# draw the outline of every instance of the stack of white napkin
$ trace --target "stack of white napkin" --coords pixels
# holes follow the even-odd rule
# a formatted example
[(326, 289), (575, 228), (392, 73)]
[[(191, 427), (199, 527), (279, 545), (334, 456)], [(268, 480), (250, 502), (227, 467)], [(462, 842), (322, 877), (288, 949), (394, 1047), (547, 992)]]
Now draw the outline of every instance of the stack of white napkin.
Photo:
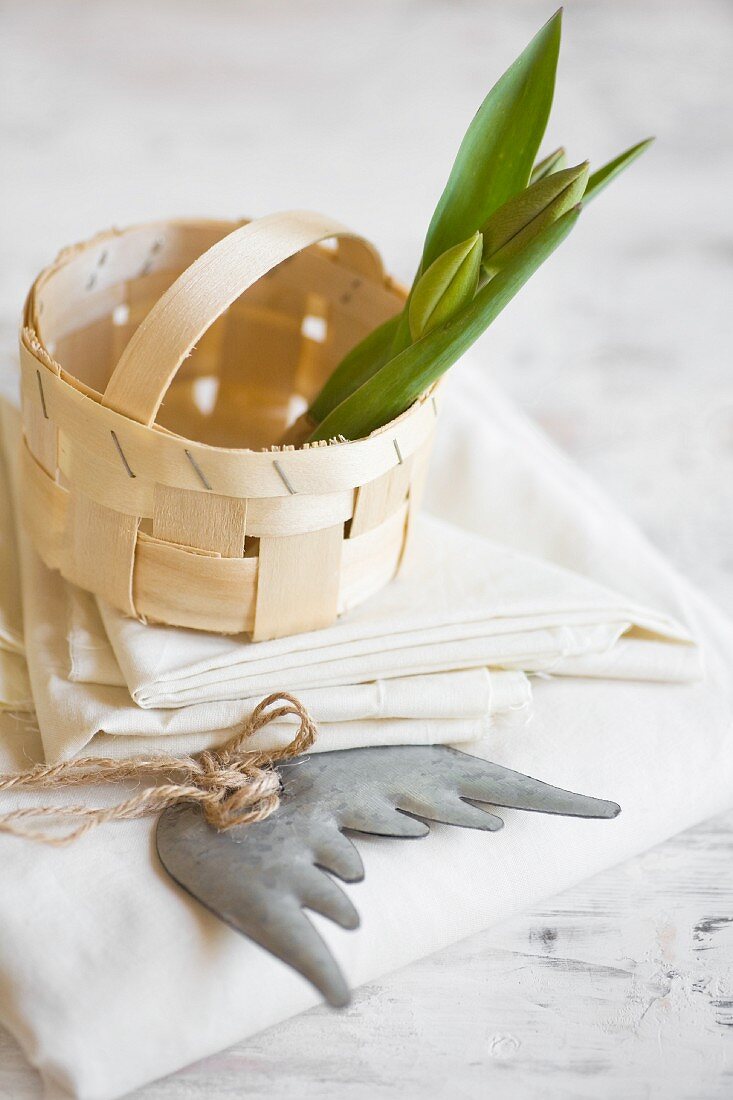
[[(367, 878), (353, 893), (364, 922), (355, 935), (318, 923), (351, 982), (357, 984), (490, 923), (728, 805), (733, 775), (728, 661), (733, 652), (733, 629), (675, 575), (635, 530), (480, 377), (463, 364), (447, 401), (428, 502), (440, 518), (424, 520), (413, 574), (319, 634), (261, 644), (133, 623), (68, 586), (45, 570), (21, 534), (21, 564), (26, 650), (42, 745), (31, 729), (0, 719), (2, 765), (19, 767), (41, 752), (54, 761), (81, 751), (123, 755), (150, 748), (191, 749), (224, 738), (260, 696), (281, 687), (298, 693), (321, 723), (320, 749), (389, 742), (445, 741), (558, 784), (622, 802), (623, 814), (615, 822), (592, 822), (506, 813), (507, 829), (495, 836), (438, 826), (420, 844), (363, 841)], [(4, 888), (0, 896), (0, 1015), (53, 1086), (87, 1098), (111, 1098), (312, 1004), (316, 997), (298, 976), (229, 929), (170, 884), (151, 851), (152, 822), (138, 821), (108, 827), (67, 850), (48, 850), (0, 836)], [(89, 791), (96, 803), (115, 801), (118, 791)], [(425, 590), (441, 596), (427, 609), (421, 602)], [(262, 731), (275, 742), (290, 730)]]
[[(411, 571), (331, 627), (317, 632), (255, 644), (244, 639), (139, 623), (66, 582), (44, 567), (23, 531), (19, 531), (20, 558), (12, 554), (13, 509), (5, 485), (7, 619), (13, 617), (20, 646), (18, 588), (22, 589), (28, 664), (46, 760), (54, 762), (86, 751), (119, 757), (150, 750), (191, 751), (222, 742), (265, 694), (282, 690), (297, 693), (320, 726), (317, 750), (397, 743), (466, 743), (486, 737), (493, 717), (529, 706), (531, 692), (527, 673), (684, 682), (700, 678), (700, 654), (686, 631), (669, 617), (550, 562), (522, 554), (429, 516), (420, 523)], [(19, 440), (18, 418), (6, 409), (4, 420), (9, 469), (14, 470)], [(262, 747), (287, 741), (293, 729), (285, 722), (261, 731), (255, 744)]]

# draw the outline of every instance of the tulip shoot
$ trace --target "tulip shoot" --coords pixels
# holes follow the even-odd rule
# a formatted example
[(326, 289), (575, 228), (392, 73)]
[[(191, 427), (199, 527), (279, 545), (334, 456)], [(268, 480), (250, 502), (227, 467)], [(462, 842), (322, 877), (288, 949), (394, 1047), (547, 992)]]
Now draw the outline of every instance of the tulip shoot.
[(412, 293), (409, 306), (409, 328), (412, 341), (416, 341), (436, 327), (448, 321), (472, 300), (477, 289), (482, 260), (483, 240), (481, 233), (477, 232), (472, 237), (450, 249), (437, 259), (419, 279)]
[(483, 228), (484, 249), (482, 262), (485, 274), (492, 275), (496, 273), (540, 231), (578, 203), (583, 196), (588, 179), (589, 167), (587, 162), (578, 166), (555, 172), (539, 180), (511, 199), (496, 212)]
[(530, 177), (530, 184), (537, 182), (556, 171), (563, 169), (566, 163), (566, 152), (564, 148), (560, 147), (544, 158), (535, 164)]
[(536, 161), (552, 103), (561, 32), (561, 12), (555, 14), (489, 92), (468, 128), (426, 234), (421, 260), (405, 307), (360, 342), (343, 358), (308, 409), (307, 423), (318, 425), (310, 439), (360, 438), (399, 415), (441, 376), (485, 329), (569, 232), (581, 209), (649, 146), (652, 139), (638, 143), (593, 173), (586, 162), (567, 169), (563, 147)]
[(336, 438), (357, 439), (367, 435), (399, 415), (424, 393), (459, 358), (493, 321), (529, 278), (569, 233), (577, 219), (581, 208), (576, 207), (541, 232), (493, 279), (477, 292), (473, 300), (447, 323), (431, 331), (387, 363), (328, 416), (311, 435), (311, 441)]

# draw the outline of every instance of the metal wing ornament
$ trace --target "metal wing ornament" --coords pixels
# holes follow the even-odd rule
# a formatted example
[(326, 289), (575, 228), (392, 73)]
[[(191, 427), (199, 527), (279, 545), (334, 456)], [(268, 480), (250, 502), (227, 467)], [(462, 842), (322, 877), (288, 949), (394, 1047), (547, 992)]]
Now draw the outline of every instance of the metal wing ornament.
[(493, 806), (588, 818), (614, 818), (621, 810), (616, 803), (571, 793), (446, 746), (389, 746), (328, 752), (299, 758), (279, 767), (283, 790), (279, 808), (264, 821), (219, 832), (209, 826), (194, 806), (178, 805), (162, 813), (157, 829), (157, 849), (165, 869), (187, 891), (228, 924), (300, 972), (336, 1008), (347, 1005), (351, 994), (336, 961), (304, 912), (307, 908), (350, 930), (359, 926), (359, 916), (353, 903), (330, 876), (357, 883), (365, 876), (361, 857), (343, 830), (400, 838), (420, 838), (429, 832), (427, 821), (492, 831), (502, 828), (502, 819), (475, 804), (488, 803)]

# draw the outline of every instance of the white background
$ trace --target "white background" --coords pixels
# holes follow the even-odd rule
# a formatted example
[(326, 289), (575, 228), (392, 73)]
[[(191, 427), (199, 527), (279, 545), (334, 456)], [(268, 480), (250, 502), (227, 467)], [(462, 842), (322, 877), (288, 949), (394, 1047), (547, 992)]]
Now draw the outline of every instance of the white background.
[[(110, 225), (171, 215), (253, 216), (288, 207), (321, 208), (374, 239), (396, 276), (411, 278), (427, 223), (464, 129), (489, 86), (552, 11), (552, 5), (526, 0), (288, 0), (166, 0), (5, 2), (0, 5), (2, 108), (0, 352), (10, 358), (23, 296), (34, 275), (61, 247)], [(627, 509), (680, 568), (733, 614), (733, 229), (732, 206), (733, 5), (727, 0), (569, 0), (557, 95), (546, 148), (565, 142), (573, 163), (589, 156), (596, 165), (650, 132), (659, 138), (652, 150), (588, 209), (572, 237), (484, 337), (477, 351), (487, 370)], [(729, 817), (685, 835), (534, 912), (361, 990), (344, 1016), (318, 1010), (137, 1094), (138, 1099), (303, 1098), (511, 1097), (722, 1097), (733, 1094), (733, 894)], [(0, 1035), (0, 1097), (36, 1097), (39, 1088), (10, 1038)]]

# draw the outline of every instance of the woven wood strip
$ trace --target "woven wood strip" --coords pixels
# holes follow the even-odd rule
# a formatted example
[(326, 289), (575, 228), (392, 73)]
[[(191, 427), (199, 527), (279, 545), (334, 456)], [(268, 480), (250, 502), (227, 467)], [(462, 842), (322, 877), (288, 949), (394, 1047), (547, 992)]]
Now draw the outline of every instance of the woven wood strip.
[(63, 571), (67, 579), (107, 599), (130, 616), (136, 616), (132, 593), (132, 578), (139, 519), (115, 511), (93, 501), (78, 490), (74, 488), (69, 494), (65, 531), (66, 538)]
[(225, 557), (242, 557), (244, 552), (247, 511), (247, 501), (237, 498), (224, 497), (211, 493), (205, 493), (177, 489), (159, 485), (154, 490), (153, 534), (156, 538), (174, 543), (217, 552)]
[(431, 450), (430, 440), (412, 458), (412, 474), (408, 491), (406, 526), (402, 554), (397, 572), (401, 574), (410, 569), (412, 561), (412, 551), (419, 512), (428, 475)]
[(345, 540), (343, 547), (339, 609), (340, 614), (359, 605), (380, 590), (396, 576), (403, 552), (407, 513), (407, 502), (382, 523), (358, 537)]
[(36, 549), (47, 567), (57, 569), (61, 567), (64, 556), (66, 517), (69, 493), (57, 484), (37, 462), (25, 443), (21, 450), (20, 462), (21, 480), (20, 505), (24, 526), (29, 533)]
[(257, 597), (252, 637), (254, 641), (270, 639), (330, 625), (337, 617), (343, 540), (343, 525), (339, 525), (296, 536), (260, 539)]
[(352, 517), (354, 505), (354, 491), (349, 489), (340, 492), (317, 495), (300, 495), (284, 498), (252, 498), (248, 503), (248, 534), (258, 537), (281, 537), (314, 531), (344, 523)]
[(406, 500), (409, 488), (412, 471), (412, 456), (386, 473), (362, 486), (356, 492), (356, 503), (349, 537), (356, 537), (381, 524)]
[(220, 633), (237, 633), (250, 631), (253, 625), (258, 562), (256, 558), (225, 558), (195, 551), (155, 539), (141, 532), (138, 539), (133, 586), (134, 601), (139, 614), (151, 621), (159, 621), (196, 629), (211, 630), (213, 621)]
[(55, 423), (45, 415), (37, 390), (36, 401), (25, 397), (23, 404), (23, 417), (25, 428), (25, 436), (29, 448), (36, 460), (51, 476), (55, 477), (59, 462), (58, 451), (58, 434)]

